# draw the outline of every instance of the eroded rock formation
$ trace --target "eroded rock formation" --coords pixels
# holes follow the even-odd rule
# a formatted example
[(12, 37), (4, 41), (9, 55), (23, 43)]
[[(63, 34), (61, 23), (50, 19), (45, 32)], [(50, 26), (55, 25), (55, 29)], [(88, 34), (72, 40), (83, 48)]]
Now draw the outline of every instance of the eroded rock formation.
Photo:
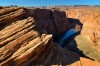
[(36, 24), (35, 24), (37, 29), (46, 31), (47, 33), (57, 35), (64, 33), (69, 27), (67, 17), (66, 19), (66, 15), (64, 11), (53, 10), (49, 9), (30, 9), (26, 12), (28, 12), (28, 15), (34, 18), (35, 21), (36, 19)]
[(66, 49), (68, 48), (62, 48), (57, 45), (57, 44), (52, 41), (53, 39), (52, 40), (53, 35), (57, 35), (61, 34), (66, 31), (69, 27), (68, 22), (66, 16), (64, 12), (55, 10), (39, 9), (35, 9), (17, 8), (12, 8), (8, 7), (10, 8), (5, 8), (0, 10), (1, 11), (0, 14), (0, 66), (29, 66), (42, 65), (46, 66), (55, 65), (67, 65), (71, 66), (73, 65), (78, 66), (76, 65), (83, 66), (87, 66), (91, 64), (94, 66), (98, 66), (100, 65), (99, 62), (98, 62), (88, 59), (81, 57), (77, 54), (68, 50)]
[(25, 12), (24, 10), (20, 8), (21, 9), (17, 8), (3, 8), (5, 9), (1, 9), (0, 14), (0, 24), (4, 24), (8, 22), (12, 22), (10, 21), (14, 19), (19, 20), (17, 18), (21, 17), (20, 18), (22, 17), (20, 16), (24, 16)]
[(67, 13), (68, 18), (73, 18), (81, 20), (80, 21), (83, 25), (83, 27), (81, 31), (81, 35), (82, 35), (88, 39), (89, 40), (93, 42), (94, 43), (99, 44), (100, 42), (100, 9), (98, 8), (71, 8), (73, 9), (68, 9), (66, 13)]
[(100, 47), (99, 49), (100, 45), (100, 10), (97, 6), (97, 9), (96, 7), (94, 8), (90, 7), (92, 8), (84, 7), (86, 8), (82, 7), (77, 7), (79, 8), (73, 8), (66, 10), (66, 14), (71, 22), (76, 22), (74, 21), (79, 20), (79, 22), (83, 24), (82, 27), (82, 29), (80, 35), (75, 37), (74, 40), (75, 38), (75, 42), (73, 44), (76, 42), (77, 48), (81, 51), (87, 56), (90, 58), (92, 58), (92, 59), (100, 61), (100, 57), (99, 59), (100, 55)]

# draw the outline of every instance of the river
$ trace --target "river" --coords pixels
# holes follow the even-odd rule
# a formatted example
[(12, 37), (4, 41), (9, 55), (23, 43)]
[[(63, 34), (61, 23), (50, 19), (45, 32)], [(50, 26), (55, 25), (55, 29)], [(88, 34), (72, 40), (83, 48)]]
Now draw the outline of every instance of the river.
[(65, 40), (75, 34), (79, 32), (81, 30), (79, 29), (71, 29), (67, 31), (59, 38), (59, 39), (57, 43), (62, 47)]

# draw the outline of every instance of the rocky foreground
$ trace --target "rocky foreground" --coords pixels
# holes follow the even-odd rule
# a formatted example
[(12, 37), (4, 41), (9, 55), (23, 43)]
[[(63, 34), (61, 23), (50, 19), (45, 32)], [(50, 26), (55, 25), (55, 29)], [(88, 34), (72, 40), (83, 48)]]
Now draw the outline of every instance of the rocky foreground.
[[(88, 65), (95, 66), (100, 66), (100, 62), (98, 60), (94, 60), (94, 61), (90, 59), (83, 57), (82, 57), (76, 53), (71, 51), (66, 48), (62, 48), (57, 44), (53, 41), (53, 37), (56, 36), (63, 34), (66, 30), (70, 29), (71, 26), (70, 25), (67, 17), (66, 16), (66, 12), (64, 11), (55, 10), (51, 9), (34, 9), (18, 7), (2, 7), (4, 8), (0, 8), (0, 66), (34, 66), (38, 65), (49, 66), (54, 65), (71, 66), (90, 66)], [(68, 13), (70, 14), (69, 11)], [(99, 24), (99, 21), (98, 22)], [(84, 24), (83, 25), (84, 27)]]

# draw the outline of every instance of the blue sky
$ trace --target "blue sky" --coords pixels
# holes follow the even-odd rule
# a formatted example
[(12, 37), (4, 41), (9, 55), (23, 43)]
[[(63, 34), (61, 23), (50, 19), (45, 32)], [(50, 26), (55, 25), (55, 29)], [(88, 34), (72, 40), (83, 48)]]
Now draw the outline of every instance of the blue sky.
[(50, 6), (53, 5), (51, 6), (60, 5), (100, 5), (100, 0), (0, 0), (0, 6), (5, 6), (12, 5), (25, 6)]

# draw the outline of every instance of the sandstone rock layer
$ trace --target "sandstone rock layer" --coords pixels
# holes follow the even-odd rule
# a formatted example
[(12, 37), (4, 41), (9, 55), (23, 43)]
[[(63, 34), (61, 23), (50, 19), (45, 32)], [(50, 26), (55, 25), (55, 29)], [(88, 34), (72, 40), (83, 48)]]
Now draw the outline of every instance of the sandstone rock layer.
[(62, 12), (55, 10), (38, 9), (34, 9), (18, 8), (12, 8), (8, 7), (10, 8), (5, 8), (0, 10), (1, 11), (0, 14), (0, 66), (32, 66), (41, 65), (45, 66), (58, 65), (65, 65), (74, 66), (72, 65), (79, 66), (87, 66), (90, 64), (92, 64), (94, 66), (98, 66), (100, 65), (99, 62), (93, 61), (92, 60), (81, 57), (77, 54), (73, 52), (71, 52), (65, 48), (62, 48), (57, 45), (57, 44), (52, 41), (53, 39), (52, 40), (53, 35), (57, 35), (61, 34), (67, 30), (69, 28), (68, 23), (66, 16), (64, 12)]

